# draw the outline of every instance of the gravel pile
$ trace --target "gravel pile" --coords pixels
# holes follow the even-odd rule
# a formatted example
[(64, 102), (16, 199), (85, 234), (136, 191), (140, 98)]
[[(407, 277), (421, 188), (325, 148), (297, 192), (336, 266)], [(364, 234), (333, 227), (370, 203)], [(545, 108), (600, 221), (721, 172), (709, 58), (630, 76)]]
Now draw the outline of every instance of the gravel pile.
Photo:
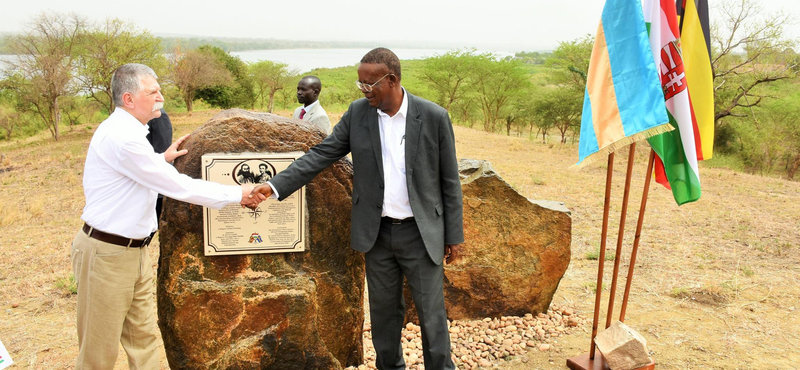
[[(453, 359), (458, 369), (474, 369), (491, 366), (504, 358), (521, 355), (531, 350), (544, 351), (551, 351), (553, 339), (568, 334), (573, 330), (587, 323), (587, 319), (575, 313), (573, 307), (552, 305), (548, 312), (535, 315), (527, 314), (523, 317), (508, 316), (499, 318), (485, 318), (481, 320), (450, 322), (450, 333)], [(409, 323), (402, 333), (402, 344), (407, 370), (424, 370), (420, 326)], [(345, 370), (360, 370), (375, 369), (375, 355), (370, 324), (365, 322), (364, 337), (365, 364), (355, 367), (350, 367)]]

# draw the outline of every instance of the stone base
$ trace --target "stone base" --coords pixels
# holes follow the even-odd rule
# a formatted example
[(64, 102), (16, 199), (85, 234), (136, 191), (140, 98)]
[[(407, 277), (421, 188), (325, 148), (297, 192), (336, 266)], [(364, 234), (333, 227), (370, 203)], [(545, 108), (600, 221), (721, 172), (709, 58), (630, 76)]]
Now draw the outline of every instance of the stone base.
[[(598, 350), (593, 361), (590, 357), (589, 353), (587, 353), (567, 359), (567, 367), (572, 370), (610, 370), (606, 364), (601, 353)], [(653, 370), (655, 367), (655, 363), (651, 361), (651, 363), (642, 367), (635, 369), (636, 370)]]

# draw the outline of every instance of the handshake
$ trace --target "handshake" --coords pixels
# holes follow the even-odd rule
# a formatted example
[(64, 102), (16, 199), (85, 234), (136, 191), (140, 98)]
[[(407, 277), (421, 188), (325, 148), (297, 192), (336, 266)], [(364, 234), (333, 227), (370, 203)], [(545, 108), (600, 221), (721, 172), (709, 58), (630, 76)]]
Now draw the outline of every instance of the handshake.
[(272, 188), (267, 184), (261, 184), (257, 186), (251, 185), (242, 185), (242, 196), (240, 204), (243, 208), (246, 207), (250, 209), (256, 209), (258, 205), (269, 197), (273, 194)]

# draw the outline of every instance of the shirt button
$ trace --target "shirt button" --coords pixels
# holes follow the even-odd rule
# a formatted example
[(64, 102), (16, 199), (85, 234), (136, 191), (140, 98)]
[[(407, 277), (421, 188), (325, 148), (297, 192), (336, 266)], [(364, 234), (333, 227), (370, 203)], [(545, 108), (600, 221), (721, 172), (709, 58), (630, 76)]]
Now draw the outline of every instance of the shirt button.
[(381, 184), (380, 187), (382, 189), (384, 189), (384, 185)]

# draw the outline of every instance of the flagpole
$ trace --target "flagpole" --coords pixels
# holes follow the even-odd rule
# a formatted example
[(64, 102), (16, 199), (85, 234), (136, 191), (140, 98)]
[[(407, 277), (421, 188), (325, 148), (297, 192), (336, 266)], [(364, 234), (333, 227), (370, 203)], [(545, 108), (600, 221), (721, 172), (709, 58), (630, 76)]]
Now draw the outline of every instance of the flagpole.
[(594, 340), (597, 334), (602, 287), (604, 267), (609, 211), (614, 158), (614, 152), (611, 152), (608, 156), (605, 195), (600, 246), (598, 272), (596, 287), (596, 294), (592, 330), (589, 359), (593, 360), (595, 357), (595, 344)]
[(626, 281), (626, 285), (621, 306), (621, 309), (619, 321), (624, 322), (629, 294), (635, 266), (643, 223), (649, 191), (649, 187), (654, 165), (655, 151), (651, 149), (645, 180), (641, 202), (637, 224), (634, 241), (632, 249), (629, 267)]
[(634, 142), (629, 147), (629, 153), (624, 192), (622, 207), (619, 225), (618, 237), (614, 262), (614, 266), (611, 285), (610, 289), (606, 323), (605, 327), (608, 328), (611, 324), (615, 299), (616, 290), (618, 279), (619, 269), (621, 258), (623, 239), (624, 237), (627, 209), (630, 192), (630, 186), (633, 167), (636, 143)]

